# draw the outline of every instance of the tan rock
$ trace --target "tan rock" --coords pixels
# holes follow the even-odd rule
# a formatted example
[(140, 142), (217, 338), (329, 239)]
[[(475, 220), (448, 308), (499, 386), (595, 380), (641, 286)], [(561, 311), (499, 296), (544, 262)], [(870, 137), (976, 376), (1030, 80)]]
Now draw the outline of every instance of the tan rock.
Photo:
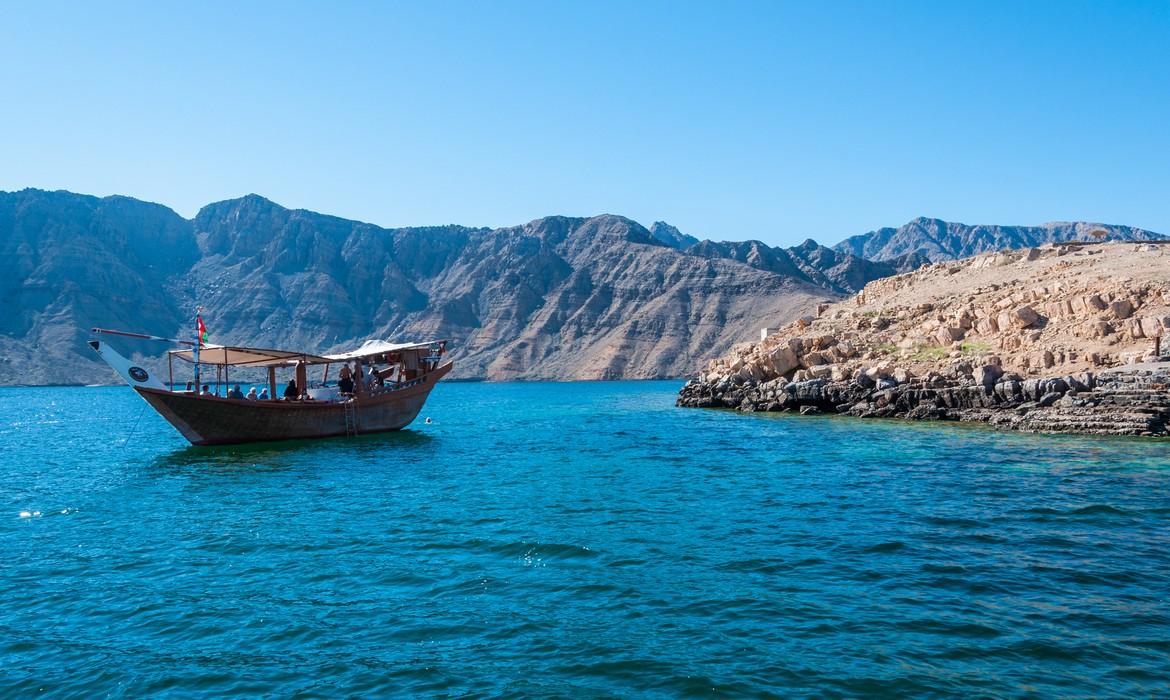
[(831, 377), (833, 372), (833, 365), (821, 364), (819, 365), (815, 365), (807, 369), (808, 374), (813, 378), (827, 379)]
[(815, 365), (829, 364), (823, 354), (818, 351), (811, 351), (801, 356), (800, 361), (800, 365), (804, 368), (810, 368)]
[(1163, 326), (1161, 322), (1158, 318), (1150, 317), (1144, 317), (1140, 319), (1140, 324), (1143, 335), (1147, 338), (1154, 338), (1163, 336)]
[(812, 338), (812, 345), (814, 349), (821, 350), (831, 347), (837, 344), (838, 340), (833, 334), (822, 334)]
[(1078, 327), (1078, 335), (1089, 338), (1097, 338), (1104, 337), (1114, 332), (1113, 328), (1107, 321), (1099, 320), (1087, 322)]
[(975, 328), (978, 333), (982, 335), (992, 335), (998, 332), (999, 329), (997, 319), (990, 317), (979, 319), (976, 323)]
[(799, 367), (800, 361), (795, 352), (788, 346), (781, 346), (772, 351), (766, 358), (771, 365), (772, 371), (777, 375), (783, 376), (788, 374), (793, 370)]
[(1021, 305), (1008, 312), (1008, 316), (1011, 326), (1018, 329), (1022, 329), (1030, 327), (1037, 323), (1040, 319), (1039, 315), (1030, 305)]

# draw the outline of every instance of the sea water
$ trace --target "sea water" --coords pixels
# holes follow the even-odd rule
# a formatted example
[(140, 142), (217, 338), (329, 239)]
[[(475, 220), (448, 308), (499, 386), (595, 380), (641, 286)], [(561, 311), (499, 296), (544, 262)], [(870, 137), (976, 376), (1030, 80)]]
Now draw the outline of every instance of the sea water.
[(441, 384), (409, 430), (381, 436), (223, 448), (193, 448), (127, 388), (0, 389), (0, 696), (256, 695), (314, 697), (409, 695), (542, 696), (1167, 696), (1170, 686), (1170, 442), (1000, 433), (976, 427), (674, 408), (678, 382)]

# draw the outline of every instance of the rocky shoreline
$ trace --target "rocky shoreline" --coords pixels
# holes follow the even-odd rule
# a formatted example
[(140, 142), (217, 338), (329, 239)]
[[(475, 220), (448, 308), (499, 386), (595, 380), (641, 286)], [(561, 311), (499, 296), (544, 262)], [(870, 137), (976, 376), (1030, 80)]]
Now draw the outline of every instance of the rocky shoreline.
[(1170, 331), (1170, 245), (1085, 244), (1000, 252), (953, 263), (933, 264), (907, 274), (871, 282), (850, 301), (820, 304), (817, 315), (804, 317), (755, 343), (738, 346), (727, 356), (713, 361), (679, 393), (678, 406), (734, 408), (745, 411), (792, 411), (916, 419), (975, 421), (1010, 429), (1037, 432), (1167, 436), (1170, 423), (1170, 359), (1162, 342)]
[(727, 380), (711, 383), (696, 379), (684, 385), (676, 405), (697, 408), (732, 408), (747, 412), (759, 411), (844, 414), (849, 416), (980, 422), (1003, 428), (1030, 432), (1169, 437), (1170, 433), (1170, 361), (1162, 366), (1044, 378), (1025, 378), (980, 367), (979, 375), (962, 367), (951, 377), (936, 374), (901, 382), (880, 372), (862, 373), (844, 382), (815, 379), (796, 382), (780, 379), (757, 383), (747, 381), (737, 384)]

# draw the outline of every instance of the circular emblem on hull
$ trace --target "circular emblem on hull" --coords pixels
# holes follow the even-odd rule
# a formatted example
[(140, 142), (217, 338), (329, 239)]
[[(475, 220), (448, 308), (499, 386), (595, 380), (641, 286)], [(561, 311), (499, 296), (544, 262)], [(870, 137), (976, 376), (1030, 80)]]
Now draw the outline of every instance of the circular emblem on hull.
[(128, 374), (137, 382), (146, 382), (149, 378), (147, 371), (140, 367), (136, 366), (129, 367)]

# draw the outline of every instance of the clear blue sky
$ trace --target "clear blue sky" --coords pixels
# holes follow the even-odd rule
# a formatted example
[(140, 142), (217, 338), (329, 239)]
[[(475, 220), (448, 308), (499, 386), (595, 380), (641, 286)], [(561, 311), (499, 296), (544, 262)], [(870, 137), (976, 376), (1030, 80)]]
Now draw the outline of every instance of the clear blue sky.
[(34, 187), (131, 196), (167, 204), (187, 217), (209, 202), (255, 192), (281, 203), (391, 226), (428, 224), (511, 225), (549, 214), (621, 213), (647, 224), (661, 218), (696, 236), (792, 244), (810, 236), (826, 243), (923, 214), (972, 223), (1028, 224), (1080, 218), (1170, 231), (1170, 1), (1149, 2), (967, 2), (781, 3), (581, 2), (261, 3), (9, 4), (0, 17), (0, 190)]

